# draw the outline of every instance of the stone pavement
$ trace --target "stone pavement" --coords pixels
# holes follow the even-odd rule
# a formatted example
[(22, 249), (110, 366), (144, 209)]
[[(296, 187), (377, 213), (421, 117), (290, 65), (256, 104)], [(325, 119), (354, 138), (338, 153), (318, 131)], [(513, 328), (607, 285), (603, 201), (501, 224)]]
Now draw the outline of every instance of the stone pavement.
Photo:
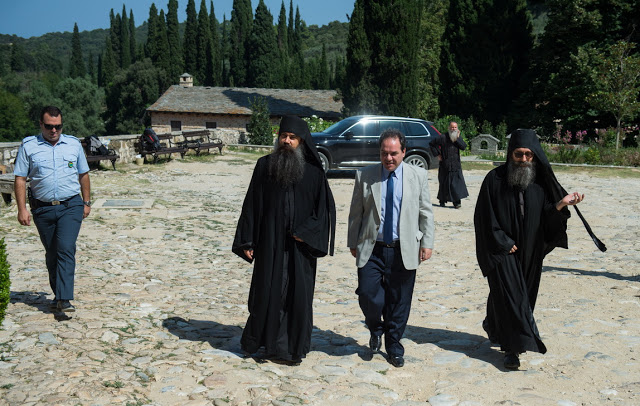
[[(35, 228), (18, 225), (15, 206), (0, 207), (0, 234), (5, 237), (11, 269), (11, 300), (0, 333), (0, 405), (301, 405), (517, 405), (640, 405), (640, 277), (640, 178), (601, 178), (563, 171), (558, 177), (567, 190), (587, 193), (581, 210), (610, 251), (598, 252), (575, 215), (570, 219), (569, 250), (556, 250), (547, 257), (535, 314), (548, 354), (525, 353), (520, 371), (508, 372), (502, 366), (503, 355), (487, 340), (481, 326), (488, 289), (476, 264), (472, 221), (475, 199), (486, 170), (465, 171), (471, 198), (464, 200), (462, 209), (434, 207), (436, 222), (436, 245), (433, 258), (419, 268), (411, 315), (405, 337), (406, 367), (394, 369), (382, 354), (368, 356), (368, 337), (354, 293), (357, 281), (354, 261), (346, 247), (346, 223), (353, 181), (352, 172), (332, 173), (330, 181), (338, 207), (337, 255), (319, 260), (315, 297), (312, 350), (298, 367), (241, 357), (239, 339), (245, 320), (252, 267), (229, 252), (235, 226), (256, 156), (238, 153), (145, 166), (123, 165), (116, 171), (92, 171), (93, 199), (154, 199), (152, 208), (126, 209), (95, 208), (84, 223), (78, 243), (75, 311), (66, 321), (47, 310), (51, 295), (44, 263), (44, 254)], [(431, 170), (431, 192), (435, 203), (436, 173)]]

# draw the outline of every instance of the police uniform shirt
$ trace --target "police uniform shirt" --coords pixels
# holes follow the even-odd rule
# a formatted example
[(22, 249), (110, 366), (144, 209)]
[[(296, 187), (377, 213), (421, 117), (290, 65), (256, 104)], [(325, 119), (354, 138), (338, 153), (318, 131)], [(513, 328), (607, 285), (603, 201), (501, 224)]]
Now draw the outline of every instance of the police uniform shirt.
[(41, 135), (31, 136), (24, 139), (19, 149), (14, 170), (16, 176), (30, 178), (30, 186), (34, 198), (46, 202), (66, 200), (80, 193), (80, 187), (78, 175), (89, 171), (89, 167), (80, 141), (76, 137), (61, 134), (58, 142), (53, 146)]

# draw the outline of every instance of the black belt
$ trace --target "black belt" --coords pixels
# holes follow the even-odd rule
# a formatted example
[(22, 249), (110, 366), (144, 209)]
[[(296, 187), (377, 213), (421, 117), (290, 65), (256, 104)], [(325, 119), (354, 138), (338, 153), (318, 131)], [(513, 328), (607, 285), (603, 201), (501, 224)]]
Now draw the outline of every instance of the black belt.
[(399, 248), (400, 246), (400, 242), (399, 240), (395, 240), (390, 243), (386, 243), (382, 241), (376, 241), (375, 245), (380, 247), (391, 248)]
[(37, 199), (33, 199), (30, 203), (31, 206), (36, 206), (31, 208), (33, 209), (43, 207), (60, 205), (64, 205), (67, 206), (68, 204), (75, 196), (74, 197), (61, 201), (53, 201), (49, 202), (41, 201)]

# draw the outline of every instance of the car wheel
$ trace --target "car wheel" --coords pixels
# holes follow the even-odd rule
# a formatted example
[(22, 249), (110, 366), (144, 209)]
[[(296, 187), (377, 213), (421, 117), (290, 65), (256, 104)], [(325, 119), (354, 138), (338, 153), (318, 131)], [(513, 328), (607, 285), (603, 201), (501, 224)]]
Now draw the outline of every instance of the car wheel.
[(329, 161), (326, 155), (321, 152), (318, 152), (322, 166), (323, 169), (325, 173), (329, 170)]
[(428, 169), (428, 164), (427, 159), (419, 155), (411, 155), (406, 157), (405, 156), (404, 162), (408, 164), (417, 166), (426, 169), (424, 170)]

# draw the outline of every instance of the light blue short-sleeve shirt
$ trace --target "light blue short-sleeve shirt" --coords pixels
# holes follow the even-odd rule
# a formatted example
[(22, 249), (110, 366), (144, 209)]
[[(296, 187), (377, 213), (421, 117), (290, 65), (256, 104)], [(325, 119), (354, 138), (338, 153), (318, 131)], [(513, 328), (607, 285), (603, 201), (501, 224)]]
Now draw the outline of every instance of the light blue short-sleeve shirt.
[(61, 134), (58, 142), (53, 146), (41, 135), (31, 136), (24, 139), (19, 149), (14, 169), (14, 175), (30, 179), (30, 186), (34, 198), (46, 202), (66, 200), (80, 193), (80, 186), (78, 176), (89, 171), (89, 167), (80, 141), (76, 137)]

